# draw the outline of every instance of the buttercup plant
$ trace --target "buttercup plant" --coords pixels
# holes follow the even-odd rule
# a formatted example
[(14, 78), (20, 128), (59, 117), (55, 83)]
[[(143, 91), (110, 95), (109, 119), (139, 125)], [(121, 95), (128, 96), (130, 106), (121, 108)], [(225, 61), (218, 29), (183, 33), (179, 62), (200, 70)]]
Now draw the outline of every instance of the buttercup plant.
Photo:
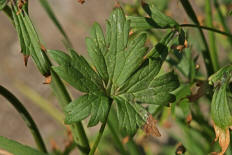
[[(218, 59), (214, 33), (228, 36), (227, 40), (230, 45), (232, 36), (220, 11), (218, 0), (213, 0), (220, 20), (226, 32), (213, 28), (211, 1), (207, 0), (205, 10), (207, 18), (205, 26), (201, 25), (193, 8), (188, 0), (179, 0), (187, 14), (194, 24), (182, 24), (162, 12), (167, 8), (168, 0), (137, 1), (133, 4), (116, 4), (106, 22), (106, 30), (102, 29), (98, 23), (94, 23), (86, 40), (86, 47), (90, 60), (82, 56), (75, 51), (69, 38), (60, 24), (47, 0), (39, 1), (49, 16), (63, 36), (63, 41), (68, 53), (59, 50), (47, 49), (42, 45), (28, 13), (30, 9), (27, 0), (0, 0), (0, 8), (10, 19), (16, 30), (24, 60), (26, 66), (30, 56), (45, 79), (44, 83), (50, 85), (56, 97), (65, 116), (64, 121), (68, 128), (69, 141), (64, 150), (54, 147), (51, 152), (47, 149), (42, 137), (31, 115), (19, 100), (8, 90), (0, 85), (0, 94), (10, 102), (22, 116), (31, 132), (37, 145), (38, 150), (0, 136), (0, 154), (31, 155), (43, 155), (47, 154), (62, 155), (69, 155), (75, 148), (82, 154), (110, 154), (97, 149), (101, 140), (103, 144), (113, 148), (120, 154), (149, 154), (149, 150), (139, 139), (145, 140), (144, 135), (156, 137), (163, 136), (157, 126), (158, 122), (162, 127), (169, 127), (174, 123), (179, 127), (182, 134), (173, 134), (170, 130), (169, 140), (158, 150), (160, 154), (195, 154), (202, 155), (210, 153), (220, 152), (219, 154), (231, 154), (230, 137), (230, 129), (232, 124), (231, 109), (231, 64), (221, 68)], [(100, 124), (100, 128), (94, 140), (90, 140), (82, 123), (82, 121), (88, 118), (87, 128)], [(197, 50), (201, 51), (204, 62), (198, 65), (198, 53), (195, 57), (192, 53), (195, 43), (195, 37), (202, 41)], [(72, 100), (62, 80), (63, 80), (83, 94)], [(201, 113), (201, 98), (211, 103), (211, 115), (206, 116)], [(197, 28), (200, 35), (192, 37), (185, 27)], [(104, 142), (105, 137), (114, 139), (114, 146), (110, 146), (109, 142)], [(203, 30), (210, 30), (208, 43)], [(205, 65), (206, 69), (205, 75), (199, 69), (200, 65)], [(45, 108), (49, 113), (53, 113), (52, 108)], [(110, 132), (110, 136), (105, 130), (107, 125)], [(84, 5), (84, 0), (77, 0)], [(218, 139), (219, 143), (211, 144)], [(172, 140), (175, 145), (168, 143)], [(171, 123), (167, 120), (173, 119)]]

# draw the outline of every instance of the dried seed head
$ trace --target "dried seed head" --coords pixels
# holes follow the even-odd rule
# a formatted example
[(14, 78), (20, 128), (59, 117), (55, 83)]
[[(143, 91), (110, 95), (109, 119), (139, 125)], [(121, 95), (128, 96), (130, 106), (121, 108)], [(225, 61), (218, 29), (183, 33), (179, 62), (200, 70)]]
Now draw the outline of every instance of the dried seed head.
[(200, 65), (198, 64), (196, 64), (195, 69), (199, 69), (200, 67)]
[(74, 142), (71, 130), (69, 126), (66, 126), (67, 130), (66, 129), (68, 138), (65, 142), (65, 148), (68, 148), (71, 144), (72, 146), (73, 140)]
[(130, 36), (134, 33), (133, 30), (130, 30), (129, 32), (129, 36)]
[(162, 136), (161, 135), (157, 127), (156, 126), (157, 120), (154, 119), (151, 114), (150, 114), (147, 119), (147, 121), (143, 128), (144, 128), (144, 130), (146, 134), (158, 137)]
[(183, 45), (177, 45), (176, 48), (176, 50), (181, 51), (186, 47)]
[(187, 48), (188, 46), (188, 41), (186, 39), (184, 42), (184, 48)]
[(18, 12), (17, 10), (16, 15), (18, 15), (22, 10), (23, 5), (28, 1), (24, 0), (20, 0), (17, 2)]
[(46, 52), (47, 51), (44, 45), (40, 44), (40, 47), (43, 52)]
[(178, 143), (177, 146), (176, 151), (176, 155), (184, 154), (186, 150), (182, 143)]
[(85, 2), (85, 0), (78, 0), (79, 3), (84, 4)]
[(53, 139), (51, 139), (50, 142), (51, 148), (53, 151), (58, 150), (58, 147), (56, 141)]
[(120, 8), (121, 7), (119, 2), (116, 0), (115, 1), (114, 9), (115, 8)]
[(192, 120), (192, 116), (191, 113), (187, 115), (186, 119), (186, 123), (189, 124), (190, 124)]
[(24, 63), (26, 67), (28, 62), (29, 56), (29, 55), (25, 55), (23, 56), (24, 58)]
[(122, 139), (122, 143), (125, 144), (129, 141), (129, 136), (127, 136)]
[(50, 84), (52, 80), (52, 78), (50, 74), (49, 76), (45, 77), (45, 82), (44, 80), (43, 84)]

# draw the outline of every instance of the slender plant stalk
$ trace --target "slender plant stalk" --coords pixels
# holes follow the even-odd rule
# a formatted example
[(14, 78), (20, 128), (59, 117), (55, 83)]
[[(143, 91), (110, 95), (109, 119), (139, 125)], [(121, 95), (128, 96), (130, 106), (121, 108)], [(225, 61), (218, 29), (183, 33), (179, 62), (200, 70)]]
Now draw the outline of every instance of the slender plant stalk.
[[(213, 69), (213, 65), (211, 64), (213, 64), (210, 56), (208, 44), (205, 37), (203, 32), (202, 29), (198, 28), (199, 31), (203, 42), (205, 47), (205, 51), (204, 49), (202, 52), (204, 58), (204, 62), (206, 66), (208, 74), (208, 76), (214, 73)], [(185, 11), (189, 17), (195, 24), (200, 26), (200, 24), (194, 11), (190, 3), (189, 4), (189, 0), (180, 0), (181, 3), (185, 10)]]
[[(53, 91), (58, 99), (60, 103), (63, 110), (64, 110), (64, 107), (71, 102), (71, 98), (66, 89), (63, 83), (56, 73), (51, 69), (51, 73), (52, 79), (51, 86), (53, 90)], [(81, 122), (74, 123), (71, 127), (75, 142), (79, 142), (80, 143), (79, 145), (84, 149), (81, 149), (83, 154), (88, 154), (88, 153), (90, 149), (88, 139), (86, 135), (85, 131)]]
[[(219, 5), (218, 0), (214, 0), (214, 5), (217, 11), (217, 12), (220, 22), (222, 25), (225, 32), (230, 33), (230, 31), (226, 23), (225, 18), (224, 18), (221, 10)], [(228, 41), (232, 47), (232, 37), (228, 37)]]
[[(218, 60), (217, 49), (215, 40), (215, 36), (213, 32), (208, 32), (209, 40), (210, 51), (210, 55), (213, 67), (214, 72), (216, 72), (219, 68), (219, 64)], [(213, 23), (212, 19), (213, 20), (211, 7), (211, 3), (210, 1), (212, 0), (206, 0), (205, 3), (206, 20), (206, 22), (207, 26), (213, 28)]]
[(113, 125), (110, 119), (107, 121), (107, 124), (111, 132), (116, 145), (117, 145), (121, 153), (121, 154), (125, 155), (129, 155), (128, 154), (123, 145), (117, 132), (113, 126)]
[(232, 38), (232, 34), (230, 33), (225, 32), (212, 28), (206, 26), (202, 26), (193, 24), (182, 24), (179, 26), (184, 27), (189, 27), (198, 28), (210, 31), (223, 35), (228, 36), (226, 37)]
[(23, 105), (12, 93), (2, 86), (0, 84), (0, 94), (8, 100), (21, 115), (22, 119), (23, 119), (30, 130), (33, 136), (37, 146), (40, 151), (47, 153), (47, 150), (45, 144), (39, 131), (36, 124), (35, 123), (32, 118), (30, 114)]
[(46, 0), (39, 0), (40, 3), (47, 13), (50, 18), (58, 29), (63, 36), (65, 40), (65, 43), (69, 48), (72, 47), (71, 41), (70, 40), (68, 36), (65, 32), (63, 28), (60, 23), (56, 17), (54, 12), (51, 7), (48, 1)]
[(19, 83), (17, 83), (16, 86), (20, 92), (21, 93), (26, 97), (30, 99), (32, 102), (33, 103), (44, 111), (48, 114), (55, 120), (61, 124), (63, 127), (64, 125), (64, 121), (63, 121), (65, 116), (63, 116), (65, 115), (45, 99), (41, 96), (35, 91), (29, 87), (23, 84)]
[(99, 133), (94, 143), (92, 148), (91, 149), (89, 153), (89, 155), (94, 155), (95, 152), (99, 143), (104, 132), (105, 127), (107, 123), (108, 117), (110, 112), (111, 106), (113, 101), (111, 101), (110, 108), (108, 109), (106, 117), (103, 123), (100, 128)]

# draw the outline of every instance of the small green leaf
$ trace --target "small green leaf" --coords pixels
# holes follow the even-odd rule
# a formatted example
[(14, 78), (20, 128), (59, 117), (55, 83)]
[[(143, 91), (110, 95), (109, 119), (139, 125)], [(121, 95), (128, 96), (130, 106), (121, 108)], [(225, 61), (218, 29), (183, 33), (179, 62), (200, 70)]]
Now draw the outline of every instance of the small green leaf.
[(217, 126), (223, 129), (224, 129), (232, 125), (232, 110), (231, 112), (232, 106), (230, 105), (231, 103), (231, 99), (232, 95), (231, 93), (227, 91), (228, 84), (228, 80), (229, 78), (227, 77), (226, 81), (222, 82), (221, 86), (216, 87), (216, 89), (214, 93), (211, 105), (211, 115), (213, 120), (216, 125)]
[(21, 144), (15, 141), (11, 140), (8, 139), (1, 136), (0, 137), (0, 150), (5, 151), (7, 155), (8, 154), (11, 153), (15, 155), (46, 155), (45, 153), (39, 152), (39, 151), (32, 148), (28, 146), (24, 145)]
[(150, 3), (149, 5), (145, 3), (143, 3), (143, 7), (144, 9), (147, 13), (152, 19), (153, 20), (147, 20), (145, 21), (150, 22), (151, 25), (156, 28), (175, 28), (179, 26), (179, 25), (175, 20), (168, 16), (167, 16), (160, 11), (153, 3)]
[(208, 82), (209, 80), (209, 84), (212, 84), (210, 85), (214, 84), (222, 79), (225, 74), (230, 74), (228, 73), (232, 72), (232, 65), (228, 65), (223, 67), (215, 73), (209, 77)]
[(82, 96), (70, 103), (65, 109), (67, 113), (65, 121), (65, 123), (71, 124), (71, 123), (80, 121), (86, 118), (91, 114), (91, 117), (88, 125), (89, 127), (97, 125), (99, 121), (103, 122), (105, 118), (110, 107), (109, 99), (107, 97), (103, 96), (98, 96), (90, 94), (88, 94), (83, 96)]
[(94, 71), (83, 57), (77, 54), (74, 50), (70, 49), (70, 51), (71, 57), (63, 52), (54, 50), (48, 50), (49, 56), (55, 60), (60, 66), (54, 67), (53, 68), (56, 73), (75, 88), (83, 92), (93, 92), (91, 93), (102, 92), (103, 87), (102, 82), (99, 76)]
[(7, 5), (8, 1), (9, 0), (0, 0), (0, 11)]
[(152, 28), (153, 28), (152, 22), (153, 23), (154, 23), (152, 19), (147, 17), (131, 16), (127, 16), (127, 19), (131, 21), (131, 25), (130, 23), (131, 28), (134, 28), (138, 30), (148, 30)]
[(75, 68), (70, 64), (66, 65), (65, 65), (54, 67), (53, 68), (53, 69), (60, 77), (66, 81), (71, 85), (77, 89), (83, 92), (90, 92), (97, 93), (102, 92), (102, 89), (92, 81), (83, 75), (80, 71)]

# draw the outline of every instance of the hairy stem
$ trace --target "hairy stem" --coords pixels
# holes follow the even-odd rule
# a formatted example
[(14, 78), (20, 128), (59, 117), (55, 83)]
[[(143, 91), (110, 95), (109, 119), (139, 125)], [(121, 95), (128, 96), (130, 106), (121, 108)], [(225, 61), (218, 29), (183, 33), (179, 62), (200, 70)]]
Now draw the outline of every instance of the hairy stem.
[(45, 144), (39, 131), (36, 124), (35, 123), (32, 118), (30, 114), (23, 105), (12, 93), (2, 86), (0, 84), (0, 94), (8, 100), (21, 115), (22, 118), (25, 122), (27, 126), (30, 130), (33, 136), (37, 146), (40, 151), (47, 153), (47, 150)]

